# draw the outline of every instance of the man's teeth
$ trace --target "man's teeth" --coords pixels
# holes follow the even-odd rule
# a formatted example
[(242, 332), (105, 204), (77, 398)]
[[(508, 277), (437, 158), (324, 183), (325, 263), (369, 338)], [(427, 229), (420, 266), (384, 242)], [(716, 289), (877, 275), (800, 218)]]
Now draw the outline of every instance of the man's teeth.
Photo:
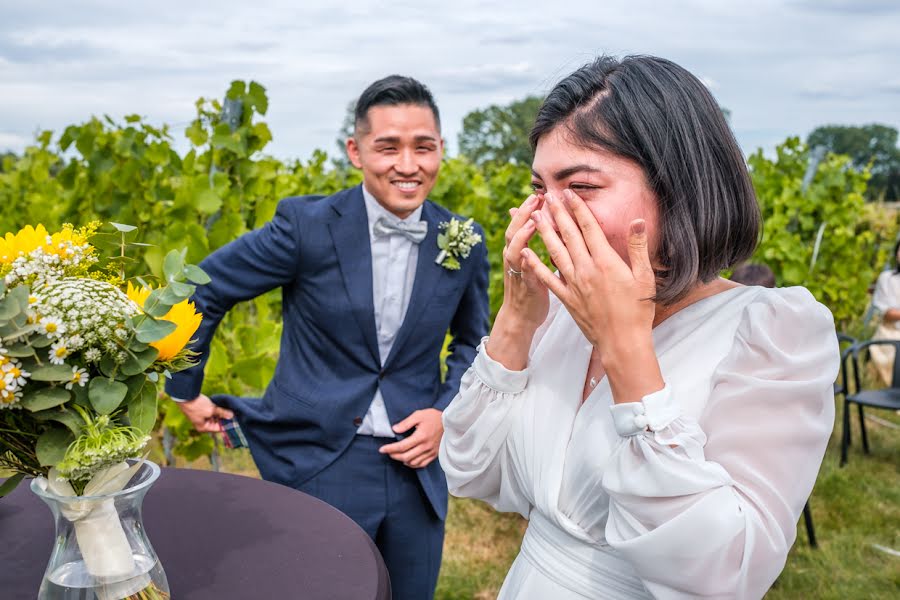
[(394, 184), (402, 190), (409, 191), (413, 190), (420, 185), (416, 182), (396, 182)]

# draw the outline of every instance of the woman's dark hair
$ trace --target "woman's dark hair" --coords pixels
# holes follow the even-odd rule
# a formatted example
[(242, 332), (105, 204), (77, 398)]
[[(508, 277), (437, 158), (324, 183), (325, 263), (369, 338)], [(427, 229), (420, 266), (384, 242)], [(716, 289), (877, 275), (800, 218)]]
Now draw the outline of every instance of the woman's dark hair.
[(730, 279), (735, 282), (747, 285), (761, 286), (768, 288), (774, 288), (776, 284), (776, 279), (774, 273), (768, 266), (763, 264), (745, 263), (735, 268)]
[(563, 125), (574, 142), (589, 148), (600, 148), (639, 164), (650, 188), (656, 195), (660, 217), (660, 241), (657, 259), (663, 266), (658, 275), (656, 301), (668, 305), (684, 297), (697, 281), (710, 282), (722, 271), (751, 257), (760, 235), (761, 216), (744, 158), (717, 102), (699, 79), (671, 61), (651, 56), (629, 56), (620, 60), (604, 55), (567, 76), (554, 87), (539, 110), (530, 138), (533, 149), (544, 135)]
[(374, 82), (366, 88), (356, 102), (354, 114), (356, 132), (364, 132), (368, 130), (368, 113), (371, 108), (378, 106), (394, 106), (407, 104), (423, 106), (429, 108), (433, 113), (438, 130), (440, 130), (440, 120), (438, 108), (430, 91), (425, 85), (413, 78), (399, 75), (391, 75)]

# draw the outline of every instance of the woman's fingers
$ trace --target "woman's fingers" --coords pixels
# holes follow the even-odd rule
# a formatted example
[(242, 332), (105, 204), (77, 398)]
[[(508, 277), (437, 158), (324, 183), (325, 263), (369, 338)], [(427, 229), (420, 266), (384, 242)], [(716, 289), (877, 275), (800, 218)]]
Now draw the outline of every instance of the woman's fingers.
[(521, 207), (510, 209), (511, 221), (507, 228), (505, 236), (506, 244), (509, 245), (515, 235), (524, 224), (527, 223), (531, 214), (540, 203), (537, 195), (533, 194), (522, 203)]
[[(508, 242), (506, 247), (504, 248), (503, 255), (506, 266), (517, 271), (522, 271), (520, 266), (521, 260), (520, 254), (523, 248), (525, 248), (530, 240), (536, 232), (535, 223), (530, 219), (521, 226)], [(508, 271), (505, 276), (511, 276)]]
[(568, 290), (566, 284), (541, 262), (535, 253), (529, 248), (524, 248), (521, 253), (521, 259), (522, 269), (525, 277), (533, 277), (547, 288), (562, 301), (565, 303), (568, 297)]
[(581, 231), (564, 205), (560, 197), (547, 194), (545, 204), (549, 209), (556, 224), (563, 242), (571, 259), (575, 265), (584, 264), (591, 259)]
[(635, 280), (645, 285), (655, 287), (655, 274), (653, 270), (648, 247), (648, 237), (646, 229), (646, 222), (642, 219), (638, 219), (631, 222), (630, 226), (628, 242), (628, 252), (631, 270)]
[(605, 235), (599, 223), (582, 198), (570, 189), (564, 189), (563, 194), (565, 203), (571, 211), (580, 230), (586, 246), (592, 257), (596, 259), (611, 248)]
[(563, 276), (570, 280), (574, 274), (574, 266), (567, 247), (559, 237), (549, 221), (540, 210), (532, 214), (532, 219), (550, 255), (551, 260)]

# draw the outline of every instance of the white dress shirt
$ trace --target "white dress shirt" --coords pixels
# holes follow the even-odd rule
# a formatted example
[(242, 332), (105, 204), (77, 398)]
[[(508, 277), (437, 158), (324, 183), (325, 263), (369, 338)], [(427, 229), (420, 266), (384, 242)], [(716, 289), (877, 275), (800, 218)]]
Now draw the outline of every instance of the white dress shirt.
[[(422, 210), (421, 206), (405, 219), (400, 219), (385, 209), (363, 185), (363, 193), (368, 221), (372, 260), (374, 314), (378, 346), (382, 365), (386, 362), (407, 310), (415, 278), (418, 254), (418, 246), (402, 235), (396, 234), (376, 237), (373, 232), (374, 223), (381, 217), (393, 222), (416, 222), (420, 220)], [(385, 407), (381, 391), (377, 388), (367, 413), (356, 433), (380, 437), (395, 437)]]

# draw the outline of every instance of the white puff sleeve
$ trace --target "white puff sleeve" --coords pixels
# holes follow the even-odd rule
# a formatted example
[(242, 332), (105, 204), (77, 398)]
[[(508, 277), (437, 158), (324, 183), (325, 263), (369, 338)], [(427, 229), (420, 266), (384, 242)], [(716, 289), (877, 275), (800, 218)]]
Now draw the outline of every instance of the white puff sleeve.
[[(514, 421), (520, 395), (528, 384), (529, 370), (511, 371), (490, 357), (485, 350), (487, 336), (482, 341), (472, 367), (463, 375), (458, 394), (443, 413), (444, 434), (440, 443), (439, 459), (446, 476), (450, 493), (456, 496), (484, 500), (500, 512), (517, 512), (527, 518), (530, 511), (530, 501), (516, 476), (506, 447), (508, 435)], [(562, 306), (552, 294), (548, 318), (534, 336), (529, 355), (530, 357)]]
[(613, 420), (622, 439), (604, 473), (602, 484), (611, 497), (606, 540), (627, 559), (656, 598), (704, 597), (761, 598), (782, 569), (796, 534), (796, 525), (817, 476), (834, 420), (833, 382), (839, 369), (839, 354), (831, 313), (801, 287), (764, 293), (744, 310), (731, 351), (713, 373), (709, 399), (699, 421), (680, 414), (678, 400), (668, 388), (644, 398), (642, 402), (613, 405)]

